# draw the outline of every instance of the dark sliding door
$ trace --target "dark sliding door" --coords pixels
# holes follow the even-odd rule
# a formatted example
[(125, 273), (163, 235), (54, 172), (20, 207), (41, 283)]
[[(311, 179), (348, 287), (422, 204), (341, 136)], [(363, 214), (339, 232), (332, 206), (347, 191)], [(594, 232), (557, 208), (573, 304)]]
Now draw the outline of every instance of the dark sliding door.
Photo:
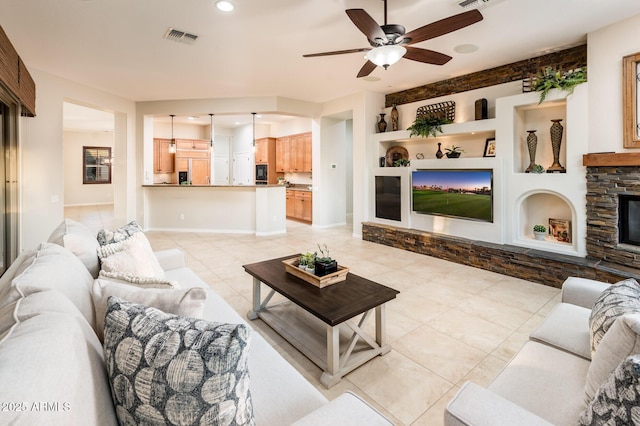
[(17, 142), (18, 106), (0, 89), (0, 151), (3, 155), (0, 159), (0, 274), (3, 274), (18, 255), (18, 164), (18, 146)]

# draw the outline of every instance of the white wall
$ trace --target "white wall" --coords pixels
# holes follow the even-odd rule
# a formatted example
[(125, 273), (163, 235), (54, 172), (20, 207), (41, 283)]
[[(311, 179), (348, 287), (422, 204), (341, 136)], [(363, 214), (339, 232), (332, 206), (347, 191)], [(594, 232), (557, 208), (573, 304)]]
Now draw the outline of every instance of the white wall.
[(81, 205), (108, 204), (114, 202), (113, 193), (113, 183), (109, 184), (83, 184), (83, 146), (104, 147), (109, 147), (113, 149), (114, 143), (113, 132), (105, 132), (66, 131), (63, 133), (64, 153), (64, 206)]
[(37, 117), (24, 119), (21, 123), (20, 149), (21, 165), (20, 177), (21, 183), (21, 249), (29, 249), (46, 240), (51, 232), (64, 218), (63, 198), (64, 194), (63, 103), (69, 101), (86, 106), (115, 113), (115, 153), (120, 159), (118, 165), (114, 166), (114, 197), (117, 201), (115, 206), (116, 222), (123, 222), (128, 218), (132, 219), (136, 203), (131, 194), (136, 184), (131, 167), (135, 167), (134, 132), (135, 105), (132, 101), (69, 81), (35, 69), (29, 69), (35, 81), (37, 90), (36, 103)]
[[(202, 125), (178, 123), (174, 122), (173, 131), (174, 138), (179, 139), (201, 139), (210, 140), (209, 125), (204, 126)], [(159, 121), (154, 120), (153, 131), (153, 138), (163, 138), (170, 139), (172, 134), (171, 129), (171, 123), (157, 122)]]
[(636, 16), (588, 34), (588, 51), (589, 109), (589, 119), (587, 124), (589, 131), (589, 152), (603, 152), (610, 151), (619, 152), (632, 151), (623, 148), (622, 87), (622, 58), (626, 56), (640, 51), (640, 40), (637, 35), (640, 27), (640, 15)]
[(271, 137), (279, 137), (303, 133), (311, 132), (311, 118), (291, 118), (293, 119), (277, 122), (271, 125)]

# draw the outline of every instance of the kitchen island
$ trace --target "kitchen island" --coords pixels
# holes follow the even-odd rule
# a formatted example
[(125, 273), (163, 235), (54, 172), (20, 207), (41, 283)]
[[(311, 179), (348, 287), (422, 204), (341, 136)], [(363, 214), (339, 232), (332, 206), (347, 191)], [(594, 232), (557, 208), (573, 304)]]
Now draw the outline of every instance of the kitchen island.
[(145, 227), (150, 230), (256, 234), (260, 236), (286, 233), (286, 189), (284, 185), (194, 185), (155, 184), (144, 185)]

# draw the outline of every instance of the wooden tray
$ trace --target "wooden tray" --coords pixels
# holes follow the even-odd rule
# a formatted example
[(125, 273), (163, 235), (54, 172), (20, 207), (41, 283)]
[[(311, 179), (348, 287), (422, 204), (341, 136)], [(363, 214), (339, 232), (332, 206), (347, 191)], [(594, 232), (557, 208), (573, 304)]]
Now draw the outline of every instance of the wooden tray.
[(346, 276), (349, 270), (349, 268), (338, 265), (338, 270), (334, 272), (321, 277), (317, 276), (314, 274), (298, 268), (299, 261), (299, 257), (292, 258), (282, 261), (285, 267), (286, 272), (291, 274), (317, 287), (322, 288), (337, 283), (341, 282), (346, 280)]

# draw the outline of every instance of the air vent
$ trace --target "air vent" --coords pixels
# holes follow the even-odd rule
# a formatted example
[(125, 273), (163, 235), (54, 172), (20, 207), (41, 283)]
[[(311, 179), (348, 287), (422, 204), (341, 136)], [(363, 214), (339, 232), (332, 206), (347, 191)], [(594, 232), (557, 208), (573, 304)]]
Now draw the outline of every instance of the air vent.
[(464, 0), (460, 1), (456, 0), (457, 4), (461, 7), (466, 10), (475, 9), (479, 9), (488, 7), (501, 2), (504, 0)]
[(172, 28), (168, 28), (168, 29), (164, 35), (163, 38), (177, 42), (188, 44), (193, 44), (197, 40), (198, 36), (196, 35)]

